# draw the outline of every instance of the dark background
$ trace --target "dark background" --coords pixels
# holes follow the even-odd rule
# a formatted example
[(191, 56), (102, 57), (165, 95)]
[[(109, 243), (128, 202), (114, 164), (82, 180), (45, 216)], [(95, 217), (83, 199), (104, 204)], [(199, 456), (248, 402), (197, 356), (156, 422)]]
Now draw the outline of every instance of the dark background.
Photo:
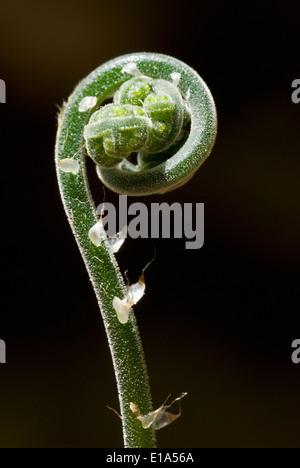
[[(297, 293), (297, 281), (299, 222), (298, 211), (299, 149), (299, 124), (300, 106), (291, 102), (291, 82), (300, 76), (299, 53), (299, 8), (294, 2), (162, 1), (54, 1), (50, 2), (1, 0), (0, 59), (0, 78), (6, 81), (8, 103), (0, 105), (1, 131), (1, 208), (2, 260), (0, 336), (7, 343), (7, 365), (0, 365), (0, 447), (121, 447), (122, 438), (120, 421), (105, 405), (118, 409), (116, 386), (104, 330), (89, 280), (66, 219), (58, 193), (53, 160), (57, 108), (69, 95), (79, 80), (105, 61), (126, 53), (144, 51), (159, 52), (177, 57), (196, 69), (211, 89), (218, 109), (219, 133), (211, 156), (188, 185), (164, 196), (148, 197), (147, 203), (154, 201), (205, 202), (205, 246), (199, 250), (184, 250), (184, 240), (128, 240), (118, 255), (121, 270), (129, 269), (130, 278), (136, 282), (142, 267), (152, 258), (154, 245), (158, 256), (146, 274), (147, 295), (135, 309), (146, 355), (155, 409), (161, 404), (170, 392), (176, 398), (183, 390), (190, 393), (182, 402), (183, 413), (180, 419), (157, 434), (159, 447), (300, 447), (300, 366), (291, 362), (291, 342), (300, 336), (300, 319)], [(102, 188), (91, 172), (96, 202), (102, 202)], [(116, 196), (107, 190), (106, 201), (116, 200)]]

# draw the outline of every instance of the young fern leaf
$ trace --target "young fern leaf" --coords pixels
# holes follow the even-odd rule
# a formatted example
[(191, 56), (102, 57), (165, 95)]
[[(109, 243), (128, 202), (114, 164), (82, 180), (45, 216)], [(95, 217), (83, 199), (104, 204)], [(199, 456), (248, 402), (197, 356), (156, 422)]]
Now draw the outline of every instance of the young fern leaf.
[[(96, 210), (90, 191), (86, 172), (85, 159), (88, 154), (95, 162), (98, 175), (104, 184), (117, 193), (137, 196), (164, 192), (175, 189), (188, 181), (210, 153), (216, 136), (216, 113), (213, 99), (208, 89), (197, 73), (179, 60), (164, 55), (148, 53), (137, 53), (116, 58), (99, 67), (84, 79), (77, 87), (62, 110), (59, 118), (55, 152), (56, 168), (60, 192), (68, 219), (91, 280), (99, 305), (110, 347), (117, 384), (121, 411), (125, 447), (155, 447), (155, 432), (153, 425), (145, 429), (130, 409), (130, 403), (134, 401), (142, 415), (152, 414), (151, 396), (143, 351), (133, 311), (129, 310), (128, 319), (121, 324), (113, 304), (115, 297), (121, 301), (129, 295), (114, 255), (114, 251), (97, 216)], [(137, 165), (129, 159), (132, 152), (138, 152)], [(101, 105), (104, 101), (113, 95), (113, 104)]]

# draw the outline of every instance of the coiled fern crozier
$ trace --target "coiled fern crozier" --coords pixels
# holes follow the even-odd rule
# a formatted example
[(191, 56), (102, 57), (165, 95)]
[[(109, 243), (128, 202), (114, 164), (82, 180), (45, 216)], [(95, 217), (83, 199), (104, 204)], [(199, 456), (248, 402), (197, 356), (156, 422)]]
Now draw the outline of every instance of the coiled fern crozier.
[[(96, 208), (90, 192), (86, 171), (86, 156), (91, 157), (95, 163), (98, 175), (104, 185), (117, 193), (138, 196), (162, 193), (175, 189), (186, 183), (209, 155), (215, 141), (217, 122), (214, 101), (208, 88), (195, 71), (177, 59), (164, 55), (152, 53), (135, 53), (116, 58), (102, 65), (86, 77), (76, 88), (63, 108), (59, 116), (55, 155), (57, 174), (61, 196), (68, 219), (94, 288), (104, 323), (112, 357), (118, 389), (125, 447), (155, 447), (155, 425), (145, 426), (137, 415), (153, 415), (149, 385), (144, 356), (134, 314), (131, 307), (136, 302), (128, 300), (128, 290), (122, 277), (111, 246), (97, 215)], [(128, 307), (127, 317), (121, 321), (116, 310), (116, 298)], [(99, 242), (94, 241), (91, 233), (96, 225)], [(132, 160), (132, 153), (137, 153), (137, 161)], [(108, 104), (102, 104), (109, 98), (114, 100)]]

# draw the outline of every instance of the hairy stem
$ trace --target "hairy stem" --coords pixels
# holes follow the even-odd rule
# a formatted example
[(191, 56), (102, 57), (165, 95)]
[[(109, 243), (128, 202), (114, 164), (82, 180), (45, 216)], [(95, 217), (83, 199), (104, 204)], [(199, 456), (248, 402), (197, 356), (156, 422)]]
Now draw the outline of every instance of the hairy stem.
[[(90, 241), (88, 235), (89, 230), (97, 221), (96, 211), (87, 180), (82, 132), (83, 124), (87, 120), (86, 116), (78, 113), (78, 106), (73, 103), (78, 101), (78, 93), (72, 97), (60, 116), (55, 155), (57, 173), (60, 191), (66, 213), (74, 235), (87, 269), (97, 297), (110, 347), (117, 384), (122, 418), (124, 442), (125, 447), (155, 447), (155, 434), (153, 428), (143, 429), (142, 425), (130, 409), (130, 402), (136, 403), (144, 415), (152, 411), (150, 391), (143, 350), (133, 312), (131, 312), (127, 324), (120, 324), (112, 304), (114, 296), (121, 297), (125, 296), (125, 285), (116, 261), (107, 241), (102, 242), (98, 248)], [(61, 172), (59, 163), (61, 159), (75, 157), (80, 166), (77, 174)]]
[[(152, 410), (151, 398), (144, 356), (133, 311), (129, 315), (129, 319), (125, 324), (119, 321), (112, 303), (115, 297), (121, 299), (126, 297), (126, 287), (103, 230), (101, 237), (105, 238), (98, 247), (89, 239), (89, 232), (98, 220), (93, 200), (90, 193), (85, 167), (86, 147), (95, 159), (98, 175), (105, 185), (118, 193), (138, 196), (164, 192), (175, 189), (188, 181), (209, 155), (215, 140), (217, 125), (216, 112), (213, 99), (206, 85), (194, 70), (174, 58), (158, 54), (140, 53), (119, 57), (101, 66), (89, 75), (77, 86), (60, 115), (55, 151), (56, 167), (60, 191), (66, 213), (95, 291), (103, 319), (112, 356), (119, 394), (125, 447), (155, 447), (155, 432), (152, 426), (144, 430), (141, 422), (130, 408), (130, 402), (143, 415), (148, 415)], [(173, 147), (166, 141), (167, 160), (162, 147), (157, 154), (140, 153), (140, 161), (145, 166), (137, 167), (125, 159), (114, 167), (104, 157), (94, 153), (102, 144), (102, 135), (110, 131), (104, 118), (118, 118), (119, 111), (125, 119), (120, 132), (134, 121), (133, 132), (140, 128), (144, 151), (157, 152), (155, 138), (150, 143), (144, 138), (143, 121), (138, 119), (146, 109), (147, 119), (151, 112), (153, 101), (167, 103), (170, 109), (174, 108), (175, 122), (182, 124), (188, 115), (190, 119), (190, 131), (180, 144), (180, 126), (175, 132), (173, 122), (168, 136), (175, 136)], [(135, 103), (118, 107), (124, 93), (126, 99), (127, 84), (116, 97), (116, 105), (108, 106), (103, 110), (97, 111), (100, 105), (132, 77), (135, 67), (144, 77), (142, 81), (146, 85), (156, 80), (152, 86), (157, 95), (145, 100), (144, 110), (134, 107)], [(113, 159), (117, 156), (112, 143), (117, 142), (116, 136), (105, 143), (110, 145), (105, 148)], [(118, 144), (126, 153), (122, 138)], [(94, 121), (90, 122), (91, 115), (96, 111)], [(112, 121), (112, 132), (116, 124)], [(103, 229), (99, 223), (98, 229)]]

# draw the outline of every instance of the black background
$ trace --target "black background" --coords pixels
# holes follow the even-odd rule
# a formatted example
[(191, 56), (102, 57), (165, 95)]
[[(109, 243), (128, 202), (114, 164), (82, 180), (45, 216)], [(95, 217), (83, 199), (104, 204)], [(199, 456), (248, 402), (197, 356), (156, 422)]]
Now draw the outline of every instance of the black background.
[[(157, 433), (159, 447), (300, 447), (300, 366), (291, 362), (291, 342), (300, 336), (300, 318), (297, 300), (297, 280), (299, 223), (299, 125), (300, 105), (291, 103), (292, 81), (300, 76), (299, 53), (299, 7), (296, 2), (160, 1), (54, 1), (50, 2), (1, 0), (0, 77), (6, 81), (8, 103), (0, 105), (1, 131), (1, 206), (2, 261), (0, 335), (7, 343), (7, 365), (0, 365), (0, 447), (122, 447), (121, 422), (105, 405), (119, 409), (112, 366), (104, 330), (90, 283), (64, 214), (57, 187), (53, 160), (57, 108), (69, 95), (78, 81), (103, 62), (126, 53), (144, 51), (159, 52), (177, 57), (196, 69), (211, 89), (216, 102), (219, 120), (219, 134), (211, 156), (188, 185), (166, 195), (149, 197), (145, 202), (205, 202), (205, 246), (199, 250), (184, 250), (184, 240), (128, 240), (118, 255), (121, 270), (129, 269), (130, 280), (136, 281), (142, 268), (152, 257), (154, 245), (158, 256), (146, 274), (147, 294), (135, 309), (146, 356), (155, 408), (171, 393), (175, 397), (185, 390), (190, 394), (182, 401), (183, 414), (177, 422)], [(97, 204), (103, 200), (102, 188), (90, 168), (93, 190)], [(117, 200), (116, 195), (106, 190), (106, 201)]]

